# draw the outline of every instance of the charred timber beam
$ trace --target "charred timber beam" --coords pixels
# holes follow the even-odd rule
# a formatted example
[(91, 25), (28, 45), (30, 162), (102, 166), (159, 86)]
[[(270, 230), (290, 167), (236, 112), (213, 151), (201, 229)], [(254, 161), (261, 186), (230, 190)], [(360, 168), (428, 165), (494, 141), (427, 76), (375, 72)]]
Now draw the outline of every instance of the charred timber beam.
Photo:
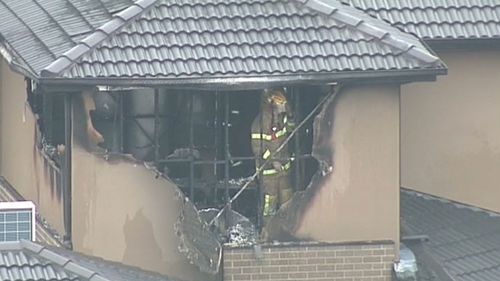
[(159, 89), (155, 87), (154, 92), (154, 143), (154, 161), (158, 167), (158, 162), (160, 159), (160, 153), (159, 134), (159, 126), (160, 128), (159, 121), (160, 123), (159, 116)]
[(63, 177), (63, 215), (64, 227), (66, 232), (64, 236), (64, 243), (68, 248), (72, 249), (72, 189), (71, 185), (72, 179), (72, 132), (72, 94), (65, 94), (64, 99), (64, 109), (65, 121), (64, 125), (65, 129), (65, 144), (64, 161), (62, 177)]
[[(187, 163), (191, 161), (189, 158), (176, 158), (172, 159), (163, 159), (159, 161), (160, 164), (173, 163)], [(195, 165), (196, 164), (225, 164), (225, 159), (223, 160), (197, 160), (193, 161)], [(241, 161), (255, 161), (255, 157), (228, 157), (228, 158), (230, 162)], [(314, 157), (310, 154), (302, 154), (304, 155), (295, 156), (294, 160), (295, 159), (310, 159)], [(287, 161), (289, 160), (288, 158), (284, 159), (282, 158), (270, 157), (271, 160)]]
[[(294, 152), (297, 159), (295, 162), (295, 186), (294, 191), (298, 191), (302, 185), (301, 185), (300, 162), (301, 158), (300, 157), (301, 153), (300, 152), (300, 130), (298, 130), (294, 139)], [(294, 123), (297, 124), (300, 119), (299, 113), (300, 107), (298, 90), (296, 87), (292, 87), (292, 92), (294, 100), (294, 119), (295, 117)]]
[[(194, 149), (194, 127), (193, 129), (194, 121), (193, 115), (194, 113), (193, 107), (194, 99), (194, 95), (195, 94), (191, 93), (189, 105), (189, 145), (191, 149)], [(190, 199), (191, 199), (193, 203), (195, 199), (194, 176), (194, 158), (192, 155), (189, 159), (190, 172), (189, 175), (190, 195)]]
[(122, 93), (118, 95), (119, 109), (119, 137), (120, 135), (119, 142), (119, 150), (122, 154), (124, 151), (124, 95), (126, 94)]
[[(219, 117), (218, 113), (219, 107), (219, 92), (215, 90), (215, 100), (214, 105), (215, 109), (214, 118), (214, 143), (215, 151), (214, 158), (212, 162), (214, 166), (213, 167), (214, 174), (216, 174), (217, 170), (217, 161), (219, 154), (218, 145), (219, 121)], [(213, 203), (217, 203), (218, 190), (219, 189), (215, 188), (213, 190)]]
[[(225, 148), (224, 154), (225, 166), (224, 164), (225, 170), (224, 182), (225, 188), (225, 203), (227, 206), (230, 198), (229, 193), (229, 186), (228, 182), (229, 178), (229, 165), (230, 161), (229, 140), (229, 116), (230, 112), (229, 103), (229, 94), (227, 91), (224, 96), (225, 100), (224, 123), (224, 138), (225, 144), (224, 148)], [(231, 208), (231, 206), (228, 207)]]

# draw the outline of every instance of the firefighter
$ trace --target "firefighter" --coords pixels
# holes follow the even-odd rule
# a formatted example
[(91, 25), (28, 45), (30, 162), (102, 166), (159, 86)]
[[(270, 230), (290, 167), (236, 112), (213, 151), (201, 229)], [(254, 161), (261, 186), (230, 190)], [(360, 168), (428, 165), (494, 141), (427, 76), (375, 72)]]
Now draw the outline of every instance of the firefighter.
[[(265, 90), (262, 96), (260, 111), (252, 124), (251, 140), (252, 148), (256, 161), (256, 166), (259, 167), (280, 147), (293, 128), (293, 116), (282, 88)], [(287, 144), (285, 145), (264, 168), (260, 175), (260, 182), (264, 193), (263, 204), (263, 212), (264, 226), (276, 212), (281, 205), (288, 201), (292, 197), (293, 193), (289, 178), (289, 174), (292, 162), (292, 158), (288, 150)]]

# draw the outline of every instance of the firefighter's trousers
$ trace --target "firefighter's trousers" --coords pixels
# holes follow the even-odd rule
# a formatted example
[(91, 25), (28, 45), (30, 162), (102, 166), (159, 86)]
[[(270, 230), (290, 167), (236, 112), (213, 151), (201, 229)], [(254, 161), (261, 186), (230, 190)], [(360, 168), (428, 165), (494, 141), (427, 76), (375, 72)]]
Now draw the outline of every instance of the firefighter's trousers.
[(264, 195), (263, 202), (263, 211), (264, 223), (266, 224), (269, 218), (275, 214), (279, 207), (288, 201), (293, 196), (293, 191), (290, 184), (289, 175), (289, 171), (283, 171), (273, 175), (265, 175), (261, 177), (261, 182), (263, 190)]

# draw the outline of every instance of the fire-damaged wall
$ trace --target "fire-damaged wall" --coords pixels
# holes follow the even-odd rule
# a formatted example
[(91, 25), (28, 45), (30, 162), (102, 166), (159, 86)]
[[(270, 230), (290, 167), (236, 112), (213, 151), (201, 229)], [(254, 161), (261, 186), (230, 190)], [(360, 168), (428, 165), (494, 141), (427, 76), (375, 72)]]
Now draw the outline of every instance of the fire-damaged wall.
[(73, 214), (73, 242), (75, 250), (155, 271), (185, 280), (212, 280), (216, 275), (201, 273), (198, 267), (191, 265), (185, 255), (179, 252), (179, 246), (183, 245), (176, 225), (183, 209), (184, 197), (175, 185), (157, 174), (143, 163), (125, 155), (107, 154), (95, 145), (96, 135), (88, 125), (88, 110), (93, 108), (91, 95), (85, 92), (83, 96), (75, 96), (73, 106), (73, 158), (72, 162)]
[[(316, 175), (306, 190), (296, 194), (290, 203), (277, 214), (272, 224), (277, 228), (271, 231), (275, 237), (291, 235), (297, 239), (333, 242), (385, 240), (393, 241), (397, 244), (399, 240), (399, 85), (345, 86), (315, 120), (315, 137), (313, 151), (314, 156), (326, 164), (319, 164), (324, 175)], [(329, 162), (333, 164), (331, 170), (324, 166)], [(324, 132), (323, 138), (317, 137)]]
[(32, 111), (30, 106), (27, 102), (27, 92), (24, 77), (12, 71), (4, 60), (0, 60), (1, 67), (0, 72), (0, 174), (8, 180), (25, 199), (34, 201), (39, 211), (60, 234), (64, 234), (61, 184), (57, 177), (48, 157), (43, 157), (37, 142), (40, 138), (40, 132), (37, 123), (37, 117)]

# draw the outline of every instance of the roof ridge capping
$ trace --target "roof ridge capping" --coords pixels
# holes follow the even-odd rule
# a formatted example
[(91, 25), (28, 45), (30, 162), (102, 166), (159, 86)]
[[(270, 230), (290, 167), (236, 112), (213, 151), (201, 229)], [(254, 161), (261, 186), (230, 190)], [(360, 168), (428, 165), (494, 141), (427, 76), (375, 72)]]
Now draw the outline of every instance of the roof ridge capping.
[(55, 77), (73, 64), (85, 54), (96, 47), (105, 40), (109, 38), (109, 36), (116, 32), (136, 17), (140, 15), (154, 4), (158, 0), (138, 0), (132, 4), (132, 5), (113, 16), (111, 19), (99, 27), (93, 32), (60, 56), (41, 71), (41, 77)]
[[(417, 59), (426, 63), (433, 64), (439, 62), (439, 58), (431, 53), (427, 50), (409, 42), (401, 36), (396, 35), (375, 25), (368, 22), (362, 18), (349, 11), (349, 9), (355, 9), (354, 7), (344, 5), (337, 0), (294, 0), (313, 10), (327, 15), (366, 34), (378, 38), (382, 42), (392, 47), (400, 50)], [(386, 23), (377, 18), (373, 18), (373, 20), (377, 20)], [(367, 18), (372, 16), (366, 14)], [(364, 13), (362, 10), (355, 10)], [(388, 24), (389, 27), (396, 29)], [(399, 32), (403, 31), (397, 30)]]
[(90, 281), (112, 281), (102, 275), (98, 272), (93, 271), (79, 264), (64, 256), (52, 251), (45, 247), (39, 244), (26, 240), (21, 240), (20, 243), (21, 248), (32, 252), (58, 265), (64, 269), (69, 271), (76, 275), (80, 276)]

